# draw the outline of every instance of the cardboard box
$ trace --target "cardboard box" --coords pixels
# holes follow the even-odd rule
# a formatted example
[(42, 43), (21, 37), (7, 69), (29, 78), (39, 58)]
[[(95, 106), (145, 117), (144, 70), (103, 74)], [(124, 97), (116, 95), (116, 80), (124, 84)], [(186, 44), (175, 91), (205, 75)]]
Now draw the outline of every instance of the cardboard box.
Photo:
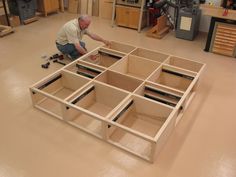
[[(19, 26), (21, 24), (20, 21), (19, 16), (10, 16), (9, 19), (10, 25), (13, 27)], [(6, 25), (8, 25), (7, 22), (6, 15), (0, 15), (0, 24), (8, 26)]]

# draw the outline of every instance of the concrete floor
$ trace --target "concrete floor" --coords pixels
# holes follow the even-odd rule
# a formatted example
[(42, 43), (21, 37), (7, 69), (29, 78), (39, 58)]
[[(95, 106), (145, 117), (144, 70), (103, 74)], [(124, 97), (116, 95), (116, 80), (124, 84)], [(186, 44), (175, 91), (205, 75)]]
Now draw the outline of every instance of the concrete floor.
[[(162, 40), (147, 38), (144, 33), (137, 33), (137, 31), (119, 27), (111, 28), (109, 21), (94, 18), (89, 30), (109, 39), (124, 42), (143, 47), (161, 51), (206, 63), (207, 66), (199, 86), (197, 94), (180, 123), (176, 128), (161, 152), (155, 159), (155, 163), (151, 164), (122, 151), (58, 120), (32, 107), (28, 87), (35, 82), (53, 72), (61, 66), (53, 63), (47, 71), (39, 67), (44, 61), (40, 56), (54, 54), (56, 50), (54, 45), (55, 37), (58, 30), (66, 21), (75, 17), (75, 15), (65, 13), (51, 15), (34, 23), (16, 28), (16, 33), (0, 39), (0, 78), (1, 82), (0, 91), (0, 113), (0, 177), (76, 177), (80, 176), (87, 177), (122, 177), (129, 176), (142, 177), (146, 176), (152, 177), (236, 177), (236, 142), (234, 137), (236, 133), (236, 98), (236, 59), (204, 52), (203, 49), (205, 44), (206, 36), (201, 34), (194, 42), (175, 38), (173, 33), (168, 35)], [(85, 37), (89, 51), (101, 44)]]

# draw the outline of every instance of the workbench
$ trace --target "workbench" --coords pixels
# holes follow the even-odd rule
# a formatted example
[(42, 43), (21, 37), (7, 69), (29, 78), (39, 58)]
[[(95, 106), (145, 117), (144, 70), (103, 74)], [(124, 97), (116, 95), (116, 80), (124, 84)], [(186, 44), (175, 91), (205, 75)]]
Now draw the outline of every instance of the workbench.
[[(236, 21), (236, 11), (234, 10), (228, 10), (228, 14), (224, 17), (223, 14), (225, 9), (221, 7), (212, 6), (206, 5), (201, 5), (201, 10), (202, 8), (203, 15), (210, 16), (211, 20), (209, 29), (206, 43), (204, 51), (209, 52), (211, 49), (212, 45), (214, 45), (214, 35), (218, 36), (217, 35), (217, 30), (219, 31), (218, 34), (222, 35), (220, 36), (218, 35), (220, 39), (218, 40), (221, 40), (217, 42), (220, 42), (218, 46), (220, 51), (216, 51), (215, 53), (219, 53), (224, 55), (233, 56), (236, 40), (233, 39), (236, 38), (235, 32), (236, 30), (236, 25), (235, 27)], [(221, 29), (215, 28), (217, 24), (221, 25)], [(231, 42), (230, 47), (231, 48), (227, 48), (228, 42)], [(227, 46), (223, 49), (222, 46)]]

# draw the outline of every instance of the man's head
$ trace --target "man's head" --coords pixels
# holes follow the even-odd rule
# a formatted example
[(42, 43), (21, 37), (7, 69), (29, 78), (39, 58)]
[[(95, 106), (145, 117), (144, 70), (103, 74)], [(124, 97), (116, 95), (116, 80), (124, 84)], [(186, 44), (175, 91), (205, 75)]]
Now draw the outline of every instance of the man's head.
[(87, 28), (88, 28), (89, 24), (90, 26), (91, 21), (90, 17), (87, 15), (81, 15), (78, 19), (79, 26), (81, 30), (83, 30)]

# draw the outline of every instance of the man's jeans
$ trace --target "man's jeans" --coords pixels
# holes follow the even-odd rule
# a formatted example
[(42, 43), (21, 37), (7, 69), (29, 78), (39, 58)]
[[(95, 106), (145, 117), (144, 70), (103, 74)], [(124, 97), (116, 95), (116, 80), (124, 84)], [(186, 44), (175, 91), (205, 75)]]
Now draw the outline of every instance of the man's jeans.
[[(57, 49), (61, 52), (66, 55), (70, 55), (68, 56), (71, 57), (73, 60), (78, 58), (82, 55), (76, 50), (78, 49), (76, 49), (74, 44), (70, 44), (70, 43), (63, 45), (56, 43)], [(85, 43), (81, 41), (80, 40), (80, 44), (86, 51), (85, 44)]]

